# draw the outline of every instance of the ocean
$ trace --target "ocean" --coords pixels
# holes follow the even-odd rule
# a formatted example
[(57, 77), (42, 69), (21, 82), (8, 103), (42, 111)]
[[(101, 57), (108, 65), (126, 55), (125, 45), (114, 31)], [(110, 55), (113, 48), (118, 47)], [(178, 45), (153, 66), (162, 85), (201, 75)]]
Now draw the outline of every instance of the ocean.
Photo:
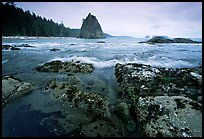
[[(54, 60), (69, 61), (80, 61), (86, 63), (91, 63), (95, 68), (94, 72), (89, 74), (81, 74), (77, 76), (81, 83), (77, 86), (82, 90), (88, 92), (94, 92), (109, 97), (113, 105), (118, 100), (118, 85), (115, 76), (115, 67), (116, 63), (126, 64), (127, 63), (136, 63), (145, 64), (157, 67), (174, 68), (190, 68), (202, 66), (202, 43), (196, 44), (175, 43), (167, 44), (153, 44), (137, 43), (146, 39), (142, 38), (122, 37), (113, 37), (102, 39), (87, 39), (64, 37), (2, 37), (2, 45), (16, 45), (27, 44), (35, 47), (19, 47), (21, 50), (16, 51), (12, 50), (2, 50), (2, 76), (11, 75), (25, 82), (29, 82), (35, 85), (34, 90), (29, 94), (9, 103), (9, 104), (2, 108), (2, 136), (63, 136), (64, 130), (59, 127), (56, 120), (49, 120), (53, 117), (61, 119), (63, 118), (59, 108), (61, 104), (55, 103), (48, 105), (49, 101), (46, 93), (43, 93), (44, 86), (51, 80), (55, 79), (58, 81), (67, 81), (68, 78), (66, 74), (39, 72), (37, 72), (34, 68)], [(77, 122), (83, 117), (83, 113), (79, 110), (70, 108), (68, 111), (70, 112), (70, 126), (66, 129), (66, 133), (77, 129)], [(58, 51), (49, 51), (54, 48), (58, 48)], [(132, 136), (130, 132), (129, 136)], [(139, 136), (137, 133), (135, 136)]]

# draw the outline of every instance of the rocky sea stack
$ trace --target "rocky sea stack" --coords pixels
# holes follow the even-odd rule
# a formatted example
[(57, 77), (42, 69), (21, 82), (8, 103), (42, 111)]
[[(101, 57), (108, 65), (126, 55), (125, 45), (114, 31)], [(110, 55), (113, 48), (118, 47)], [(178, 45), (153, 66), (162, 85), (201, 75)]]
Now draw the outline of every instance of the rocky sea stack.
[(87, 17), (85, 18), (87, 19), (83, 19), (83, 23), (80, 31), (80, 38), (93, 39), (105, 38), (105, 36), (100, 25), (98, 21), (94, 15), (90, 15), (92, 14), (90, 12)]

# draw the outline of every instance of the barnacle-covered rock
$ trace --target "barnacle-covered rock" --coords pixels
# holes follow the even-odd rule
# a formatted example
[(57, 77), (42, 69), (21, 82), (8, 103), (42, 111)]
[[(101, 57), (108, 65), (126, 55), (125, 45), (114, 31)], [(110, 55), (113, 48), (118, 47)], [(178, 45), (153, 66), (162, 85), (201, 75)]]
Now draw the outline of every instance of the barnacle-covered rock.
[(202, 95), (201, 94), (199, 90), (201, 89), (202, 81), (202, 72), (201, 67), (195, 68), (184, 68), (180, 69), (164, 68), (152, 67), (148, 65), (132, 63), (133, 64), (116, 64), (115, 69), (115, 74), (120, 87), (123, 89), (120, 93), (120, 94), (127, 97), (133, 101), (137, 100), (139, 95), (140, 96), (144, 97), (149, 96), (161, 96), (165, 95), (172, 96), (186, 96), (194, 100), (198, 101), (198, 97)]
[(201, 137), (202, 135), (202, 119), (201, 104), (188, 98), (181, 96), (159, 96), (155, 97), (150, 97), (142, 98), (140, 97), (137, 104), (136, 105), (136, 110), (137, 117), (139, 124), (140, 127), (146, 136), (153, 137)]

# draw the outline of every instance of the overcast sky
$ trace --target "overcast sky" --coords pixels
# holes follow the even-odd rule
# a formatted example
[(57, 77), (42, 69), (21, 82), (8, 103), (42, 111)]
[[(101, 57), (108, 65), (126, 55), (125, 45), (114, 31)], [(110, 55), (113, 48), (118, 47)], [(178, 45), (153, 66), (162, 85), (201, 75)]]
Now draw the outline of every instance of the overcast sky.
[(80, 28), (82, 24), (82, 19), (86, 17), (89, 12), (96, 16), (102, 28), (103, 32), (113, 35), (123, 35), (137, 37), (143, 37), (147, 35), (151, 36), (156, 35), (163, 35), (171, 37), (189, 37), (193, 38), (202, 37), (202, 2), (15, 2), (17, 7), (19, 7), (25, 10), (29, 10), (40, 16), (48, 19), (52, 19), (54, 22), (61, 23), (62, 20), (65, 26), (65, 27), (76, 28)]

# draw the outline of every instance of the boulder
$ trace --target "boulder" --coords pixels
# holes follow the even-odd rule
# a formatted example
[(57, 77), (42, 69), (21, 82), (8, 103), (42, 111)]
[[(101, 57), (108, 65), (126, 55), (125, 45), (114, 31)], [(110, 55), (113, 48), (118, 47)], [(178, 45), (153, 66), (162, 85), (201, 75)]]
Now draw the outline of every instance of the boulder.
[(8, 102), (13, 100), (30, 92), (33, 90), (33, 85), (29, 83), (23, 82), (18, 79), (16, 79), (12, 77), (8, 76), (4, 76), (3, 78), (2, 76), (2, 104), (3, 106), (8, 103)]

